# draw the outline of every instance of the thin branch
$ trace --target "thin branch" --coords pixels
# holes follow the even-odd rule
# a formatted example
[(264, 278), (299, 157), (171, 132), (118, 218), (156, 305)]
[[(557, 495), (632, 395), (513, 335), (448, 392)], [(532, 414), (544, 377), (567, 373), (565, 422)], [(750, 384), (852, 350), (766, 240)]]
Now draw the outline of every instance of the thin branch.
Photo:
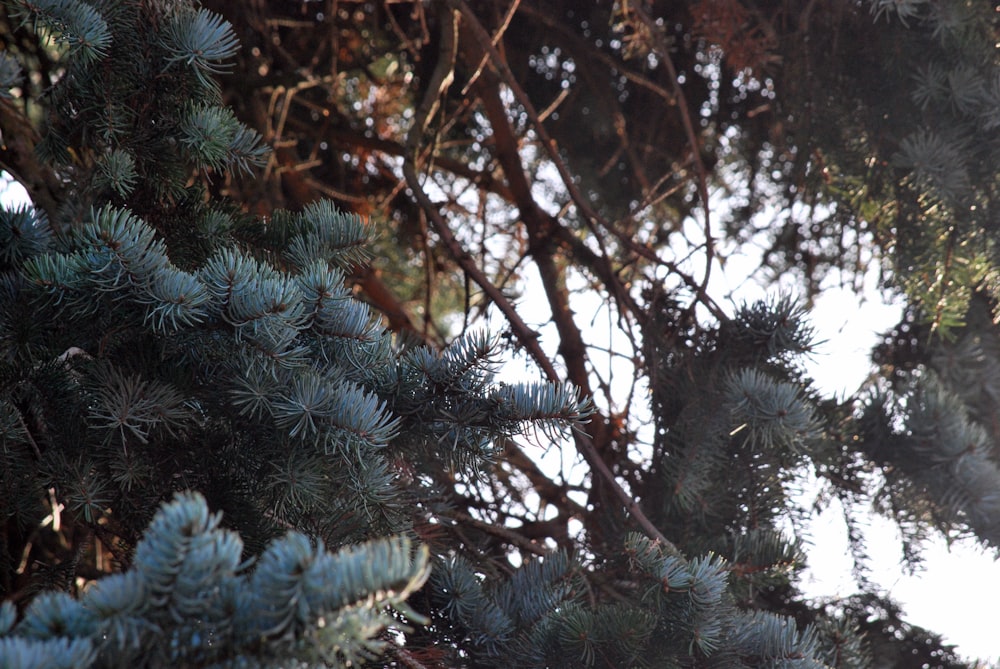
[(410, 669), (427, 669), (427, 667), (412, 656), (409, 652), (402, 648), (397, 647), (393, 650), (396, 656), (404, 665)]
[[(432, 319), (432, 305), (434, 285), (434, 280), (433, 263), (427, 224), (426, 216), (425, 212), (421, 209), (418, 214), (424, 258), (424, 280), (425, 282), (424, 291), (423, 335), (426, 340), (428, 336), (428, 332)], [(467, 313), (467, 308), (464, 313)]]
[(476, 38), (478, 45), (487, 52), (491, 67), (509, 88), (517, 101), (523, 108), (538, 135), (541, 144), (555, 167), (571, 198), (581, 214), (585, 223), (599, 241), (600, 237), (593, 225), (604, 220), (596, 213), (579, 191), (569, 170), (558, 151), (557, 146), (540, 120), (539, 115), (530, 99), (518, 82), (506, 61), (493, 45), (487, 32), (474, 13), (463, 0), (448, 0), (449, 5), (458, 10)]
[(24, 433), (36, 457), (36, 459), (41, 460), (42, 456), (38, 445), (25, 422), (20, 411), (17, 411), (16, 415), (20, 426)]
[(554, 367), (542, 350), (538, 342), (538, 333), (528, 327), (507, 298), (484, 274), (454, 235), (434, 204), (427, 195), (423, 188), (412, 160), (407, 160), (403, 165), (403, 172), (412, 195), (422, 209), (427, 212), (428, 218), (435, 230), (440, 236), (450, 254), (462, 269), (484, 292), (491, 301), (496, 304), (510, 324), (516, 338), (541, 368), (546, 377), (557, 382), (559, 377)]
[(446, 512), (437, 512), (438, 516), (458, 521), (465, 525), (473, 527), (485, 533), (498, 537), (507, 543), (523, 550), (543, 557), (551, 555), (552, 551), (541, 545), (519, 534), (515, 528), (509, 528), (482, 521), (468, 514), (455, 510), (450, 510)]
[[(495, 48), (499, 43), (508, 28), (514, 15), (518, 11), (520, 4), (520, 0), (514, 0), (508, 9), (503, 21), (490, 42)], [(476, 69), (462, 90), (461, 96), (465, 97), (480, 75), (487, 63), (489, 58), (489, 53), (484, 53)]]
[(691, 148), (692, 156), (698, 175), (698, 190), (704, 214), (703, 225), (705, 238), (706, 268), (698, 291), (699, 295), (706, 293), (715, 256), (714, 242), (712, 235), (707, 171), (701, 156), (701, 145), (697, 138), (684, 92), (681, 86), (667, 46), (660, 29), (648, 14), (637, 3), (624, 3), (625, 12), (632, 12), (645, 27), (655, 44), (655, 49), (666, 68), (677, 100), (683, 126)]
[[(579, 330), (573, 322), (566, 294), (546, 240), (553, 231), (563, 228), (559, 222), (544, 214), (534, 201), (521, 165), (516, 145), (512, 138), (506, 111), (497, 94), (498, 87), (482, 78), (476, 83), (484, 93), (483, 102), (492, 125), (498, 153), (510, 186), (525, 224), (532, 231), (533, 255), (542, 278), (561, 339), (560, 351), (568, 366), (580, 362), (568, 375), (582, 390), (589, 387), (588, 375), (582, 363), (585, 351)], [(462, 0), (448, 0), (448, 5), (463, 17), (463, 25), (471, 28), (477, 45), (490, 56), (491, 71), (497, 72), (524, 108), (568, 189), (575, 191), (581, 212), (596, 222), (597, 218), (576, 189), (571, 176), (527, 96), (517, 83), (510, 70), (474, 14)], [(651, 522), (631, 495), (625, 491), (597, 449), (591, 436), (575, 429), (573, 435), (576, 448), (596, 473), (606, 482), (630, 515), (650, 536), (659, 541), (670, 551), (679, 552)], [(541, 350), (533, 336), (526, 345), (550, 381), (557, 382), (561, 380), (551, 363)], [(408, 173), (408, 180), (416, 183), (416, 172), (409, 161), (404, 168)], [(516, 335), (520, 330), (521, 319), (510, 306), (510, 311), (518, 319), (511, 322)], [(600, 237), (596, 230), (588, 223), (596, 239)], [(494, 286), (487, 287), (480, 283), (484, 290), (496, 290)], [(605, 252), (604, 262), (611, 266)], [(510, 305), (502, 295), (503, 304)], [(458, 251), (468, 257), (459, 246)]]
[(421, 105), (417, 108), (413, 125), (407, 139), (407, 146), (411, 149), (415, 148), (416, 142), (423, 134), (440, 107), (441, 102), (454, 80), (454, 72), (457, 53), (457, 37), (459, 17), (457, 13), (449, 10), (447, 18), (443, 23), (437, 63), (428, 84)]
[(438, 108), (441, 96), (453, 80), (455, 58), (457, 54), (458, 12), (447, 9), (451, 20), (447, 21), (442, 31), (438, 62), (430, 80), (423, 101), (416, 111), (413, 125), (406, 139), (407, 156), (403, 164), (404, 175), (413, 197), (428, 216), (430, 222), (441, 238), (452, 257), (466, 273), (498, 307), (508, 321), (518, 341), (526, 348), (542, 369), (547, 378), (558, 382), (559, 377), (551, 362), (541, 349), (538, 339), (538, 333), (529, 328), (506, 297), (485, 275), (454, 235), (435, 204), (430, 200), (417, 174), (421, 136)]

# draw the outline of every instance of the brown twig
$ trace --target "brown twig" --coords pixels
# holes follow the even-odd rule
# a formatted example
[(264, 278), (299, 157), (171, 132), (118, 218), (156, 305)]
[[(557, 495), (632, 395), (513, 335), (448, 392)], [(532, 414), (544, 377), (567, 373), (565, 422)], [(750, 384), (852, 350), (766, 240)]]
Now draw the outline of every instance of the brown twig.
[[(514, 0), (508, 9), (504, 18), (490, 42), (495, 48), (499, 43), (510, 24), (513, 17), (520, 7), (520, 0)], [(487, 63), (489, 58), (489, 53), (484, 53), (476, 69), (462, 90), (461, 95), (464, 97), (474, 85)]]
[(495, 525), (478, 519), (464, 512), (453, 510), (448, 511), (436, 514), (441, 517), (457, 521), (499, 538), (508, 543), (527, 552), (544, 557), (550, 555), (553, 551), (519, 534), (516, 529)]
[(409, 160), (403, 164), (404, 175), (414, 198), (420, 207), (427, 212), (429, 220), (441, 238), (450, 254), (462, 269), (484, 292), (487, 296), (501, 311), (510, 324), (516, 338), (526, 349), (540, 367), (547, 378), (558, 380), (558, 374), (540, 347), (537, 333), (526, 324), (503, 293), (488, 279), (454, 235), (424, 190), (417, 174), (413, 161)]
[(397, 658), (407, 667), (411, 669), (427, 669), (427, 667), (412, 656), (409, 652), (402, 648), (397, 647), (394, 651)]
[(441, 97), (453, 81), (454, 64), (457, 53), (458, 12), (448, 8), (449, 18), (442, 31), (438, 62), (430, 80), (423, 100), (416, 112), (413, 126), (406, 140), (407, 156), (403, 164), (404, 175), (413, 197), (428, 216), (430, 222), (441, 238), (449, 252), (462, 269), (486, 294), (501, 311), (510, 324), (515, 336), (541, 367), (547, 378), (558, 380), (558, 374), (540, 347), (537, 333), (527, 326), (508, 299), (483, 273), (457, 239), (435, 205), (426, 193), (418, 176), (416, 167), (420, 151), (420, 140), (433, 115), (437, 111)]
[(698, 291), (699, 295), (706, 294), (715, 256), (714, 242), (711, 227), (711, 221), (707, 171), (701, 156), (701, 145), (697, 138), (685, 95), (679, 81), (676, 70), (660, 28), (645, 11), (637, 3), (625, 3), (624, 11), (632, 13), (643, 24), (655, 43), (655, 50), (666, 68), (677, 100), (682, 122), (691, 150), (698, 177), (697, 187), (704, 214), (703, 223), (703, 230), (705, 238), (706, 268)]
[[(578, 329), (573, 324), (564, 285), (547, 249), (542, 252), (546, 236), (562, 226), (545, 215), (534, 201), (522, 169), (516, 145), (511, 136), (505, 109), (496, 96), (496, 86), (484, 85), (482, 78), (478, 83), (481, 90), (492, 91), (484, 96), (483, 101), (493, 126), (497, 150), (511, 189), (525, 224), (533, 229), (534, 256), (543, 280), (561, 338), (561, 351), (567, 364), (579, 363), (579, 368), (570, 370), (570, 378), (585, 390), (589, 385), (586, 369), (582, 365), (585, 349)], [(471, 261), (467, 253), (457, 242), (420, 185), (414, 164), (418, 137), (411, 132), (408, 142), (412, 159), (404, 163), (404, 172), (414, 194), (424, 207), (430, 206), (428, 213), (457, 261), (494, 301), (508, 319), (515, 334), (552, 383), (562, 381), (552, 363), (538, 345), (537, 335), (528, 328), (509, 302)], [(577, 190), (566, 166), (541, 123), (530, 101), (515, 80), (510, 70), (476, 17), (462, 0), (448, 0), (447, 5), (454, 14), (463, 18), (463, 24), (471, 28), (478, 46), (488, 54), (491, 71), (498, 72), (526, 110), (568, 189), (575, 193), (574, 200), (582, 213), (592, 221), (598, 220)], [(660, 542), (669, 550), (677, 552), (676, 548), (651, 522), (631, 495), (624, 490), (588, 435), (577, 429), (573, 435), (576, 448), (592, 468), (608, 485), (633, 519), (652, 537)], [(420, 120), (422, 111), (433, 109), (426, 98), (416, 118)], [(457, 31), (442, 37), (442, 41), (457, 39)], [(427, 125), (424, 119), (423, 124), (415, 123), (414, 129)], [(427, 95), (433, 95), (434, 89), (429, 87)]]
[(572, 175), (558, 151), (557, 146), (540, 120), (539, 115), (530, 99), (518, 82), (506, 61), (493, 44), (488, 33), (464, 0), (448, 0), (448, 4), (460, 13), (472, 32), (480, 48), (484, 50), (489, 57), (489, 63), (492, 68), (509, 88), (517, 101), (523, 108), (538, 135), (541, 145), (557, 170), (571, 198), (580, 212), (585, 223), (590, 228), (596, 239), (600, 241), (600, 236), (593, 227), (596, 223), (604, 220), (590, 206), (577, 187)]

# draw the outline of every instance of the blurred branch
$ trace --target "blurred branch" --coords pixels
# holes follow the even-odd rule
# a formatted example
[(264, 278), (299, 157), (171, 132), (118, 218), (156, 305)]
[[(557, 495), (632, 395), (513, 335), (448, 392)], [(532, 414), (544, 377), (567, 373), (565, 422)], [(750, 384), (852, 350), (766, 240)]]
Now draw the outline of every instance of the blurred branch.
[(496, 537), (526, 552), (541, 556), (551, 555), (552, 551), (540, 544), (520, 534), (516, 529), (502, 526), (480, 520), (468, 514), (455, 510), (449, 510), (435, 515), (460, 522), (462, 526), (469, 526)]
[(0, 100), (0, 168), (9, 173), (26, 189), (33, 203), (48, 214), (49, 220), (54, 220), (53, 215), (58, 209), (59, 194), (64, 190), (64, 186), (53, 170), (39, 161), (35, 149), (39, 136), (28, 118), (9, 100)]
[(627, 2), (622, 5), (625, 13), (631, 12), (640, 21), (653, 44), (653, 50), (664, 64), (670, 77), (685, 132), (690, 145), (691, 153), (698, 175), (697, 187), (704, 214), (703, 227), (705, 238), (706, 266), (698, 291), (698, 295), (705, 295), (707, 289), (715, 256), (714, 242), (711, 227), (711, 221), (707, 171), (701, 156), (701, 146), (695, 131), (686, 97), (678, 79), (677, 72), (670, 55), (670, 51), (663, 37), (660, 26), (637, 4)]

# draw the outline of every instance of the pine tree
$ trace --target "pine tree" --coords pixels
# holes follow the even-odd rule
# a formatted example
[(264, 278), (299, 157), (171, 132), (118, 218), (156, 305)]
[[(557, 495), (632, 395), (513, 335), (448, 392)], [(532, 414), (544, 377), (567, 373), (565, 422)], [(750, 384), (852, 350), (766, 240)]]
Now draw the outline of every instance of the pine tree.
[[(24, 604), (40, 587), (78, 590), (79, 584), (118, 568), (126, 570), (84, 591), (78, 604), (62, 592), (35, 596), (20, 621), (9, 603), (5, 609), (4, 663), (13, 666), (168, 666), (287, 666), (288, 661), (350, 663), (374, 656), (387, 642), (376, 637), (409, 595), (426, 578), (427, 556), (409, 548), (438, 486), (449, 477), (472, 477), (503, 440), (537, 428), (557, 431), (587, 415), (586, 405), (569, 386), (494, 384), (495, 342), (485, 334), (469, 334), (442, 353), (394, 339), (345, 284), (344, 271), (365, 259), (374, 228), (322, 201), (296, 214), (276, 210), (264, 220), (245, 214), (210, 194), (218, 180), (249, 171), (267, 156), (260, 137), (221, 105), (216, 80), (239, 45), (228, 23), (217, 14), (183, 3), (109, 3), (97, 7), (74, 1), (10, 5), (11, 16), (42, 35), (65, 63), (36, 152), (62, 183), (58, 206), (48, 211), (29, 206), (3, 212), (2, 392), (5, 512), (2, 581), (7, 598)], [(322, 546), (341, 547), (370, 541), (329, 555)]]
[[(0, 664), (14, 666), (799, 667), (964, 666), (937, 636), (913, 626), (864, 579), (864, 544), (851, 534), (863, 593), (842, 602), (805, 602), (795, 585), (805, 560), (794, 491), (808, 471), (853, 514), (871, 500), (895, 517), (915, 549), (932, 529), (998, 543), (992, 354), (997, 351), (990, 231), (972, 211), (991, 210), (991, 162), (992, 112), (992, 71), (975, 3), (881, 2), (808, 16), (731, 0), (683, 3), (471, 3), (455, 0), (387, 7), (176, 0), (4, 0), (0, 163), (28, 187), (34, 204), (0, 213), (0, 456), (4, 531), (0, 539)], [(844, 403), (819, 396), (798, 363), (815, 348), (805, 306), (786, 296), (723, 310), (707, 292), (710, 273), (667, 258), (692, 217), (703, 230), (687, 249), (712, 256), (753, 231), (737, 212), (720, 224), (707, 209), (709, 186), (731, 187), (733, 175), (746, 181), (748, 212), (770, 198), (835, 211), (809, 227), (789, 215), (771, 239), (775, 272), (796, 270), (813, 290), (824, 271), (853, 262), (826, 256), (836, 235), (874, 229), (911, 304), (910, 317), (879, 351), (890, 377)], [(636, 367), (627, 407), (620, 406), (569, 301), (578, 277), (602, 288), (633, 347), (611, 353)], [(887, 72), (903, 68), (883, 53), (932, 53), (931, 64), (882, 92), (858, 86), (841, 62), (824, 81), (809, 70), (814, 56), (830, 46), (837, 19), (851, 23), (843, 38)], [(517, 277), (528, 262), (537, 267), (560, 342), (552, 359), (518, 307)], [(422, 329), (368, 264), (391, 254), (387, 272), (418, 283)], [(544, 471), (537, 453), (572, 449), (585, 474)], [(524, 383), (498, 381), (500, 361), (513, 352), (532, 361)], [(464, 326), (490, 307), (502, 312), (507, 328), (497, 337)], [(916, 105), (894, 113), (892, 137), (879, 134), (880, 112), (903, 97)], [(794, 24), (815, 40), (778, 33)], [(817, 106), (817, 89), (843, 96)]]
[(19, 621), (14, 605), (6, 601), (0, 611), (3, 624), (0, 651), (5, 666), (41, 667), (166, 666), (249, 666), (260, 667), (352, 665), (378, 656), (387, 643), (375, 637), (384, 627), (400, 625), (386, 607), (407, 611), (404, 602), (427, 576), (427, 549), (414, 554), (407, 539), (374, 541), (332, 554), (303, 534), (293, 532), (271, 543), (259, 556), (251, 571), (243, 556), (243, 544), (236, 533), (220, 528), (220, 515), (210, 513), (200, 495), (180, 494), (160, 509), (136, 547), (129, 570), (102, 579), (76, 599), (61, 591), (38, 594)]

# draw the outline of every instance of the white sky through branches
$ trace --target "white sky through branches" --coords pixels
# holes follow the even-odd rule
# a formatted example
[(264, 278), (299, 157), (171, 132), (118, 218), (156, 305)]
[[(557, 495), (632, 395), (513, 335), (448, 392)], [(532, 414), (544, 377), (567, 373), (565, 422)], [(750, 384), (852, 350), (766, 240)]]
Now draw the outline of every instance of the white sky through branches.
[[(863, 519), (871, 580), (902, 606), (905, 621), (942, 635), (968, 660), (1000, 661), (1000, 645), (994, 617), (984, 614), (983, 604), (1000, 600), (1000, 564), (973, 540), (953, 543), (950, 549), (945, 540), (936, 536), (925, 548), (923, 568), (915, 574), (904, 574), (900, 536), (892, 522), (872, 514)], [(893, 303), (878, 288), (878, 271), (873, 265), (863, 278), (860, 294), (840, 283), (834, 274), (826, 280), (808, 316), (820, 343), (815, 353), (801, 362), (821, 393), (842, 398), (856, 391), (872, 373), (870, 354), (882, 334), (898, 323), (902, 311), (899, 303)], [(853, 565), (840, 503), (835, 500), (810, 522), (807, 540), (808, 567), (799, 584), (806, 596), (832, 601), (853, 594), (859, 589), (852, 575)], [(599, 351), (603, 348), (624, 358), (632, 355), (626, 336), (618, 330), (601, 295), (576, 293), (572, 306), (597, 367), (606, 378), (616, 366), (613, 354), (602, 364)], [(796, 294), (792, 280), (767, 289), (749, 278), (759, 268), (760, 256), (730, 255), (723, 266), (714, 264), (709, 291), (731, 315), (739, 305), (786, 291)], [(529, 267), (517, 308), (529, 325), (539, 331), (542, 347), (555, 361), (558, 339), (537, 274)], [(577, 482), (584, 471), (570, 445), (561, 450), (550, 448), (538, 458), (545, 472), (554, 477), (564, 476)], [(627, 360), (620, 359), (612, 394), (618, 402), (626, 397), (631, 374)], [(509, 382), (523, 381), (530, 365), (523, 360), (510, 361), (502, 375)], [(704, 254), (691, 254), (688, 263), (695, 276), (704, 269)], [(689, 243), (698, 241), (700, 227), (693, 221), (684, 235)], [(499, 333), (505, 323), (495, 313), (489, 326)], [(814, 491), (800, 501), (811, 507)], [(752, 244), (743, 244), (743, 250), (758, 248)], [(682, 248), (676, 256), (685, 257)]]
[[(892, 522), (873, 514), (869, 515), (865, 535), (872, 580), (903, 606), (906, 621), (943, 635), (966, 659), (1000, 662), (1000, 643), (995, 616), (985, 614), (984, 605), (1000, 600), (1000, 564), (974, 540), (955, 542), (950, 548), (944, 539), (937, 535), (925, 546), (923, 568), (915, 574), (903, 573), (900, 534)], [(851, 289), (839, 286), (834, 275), (826, 281), (809, 314), (819, 343), (815, 354), (804, 361), (808, 373), (822, 393), (842, 398), (856, 391), (872, 373), (870, 356), (881, 335), (900, 322), (901, 303), (895, 303), (879, 290), (877, 267), (871, 266), (864, 277), (860, 295)], [(828, 508), (813, 520), (807, 570), (800, 585), (809, 597), (834, 598), (851, 594), (857, 589), (851, 574), (852, 565), (841, 508), (835, 499)], [(764, 298), (770, 292), (745, 279), (759, 262), (755, 257), (744, 264), (728, 260), (725, 270), (716, 269), (719, 283), (732, 282), (727, 293), (740, 302)]]

